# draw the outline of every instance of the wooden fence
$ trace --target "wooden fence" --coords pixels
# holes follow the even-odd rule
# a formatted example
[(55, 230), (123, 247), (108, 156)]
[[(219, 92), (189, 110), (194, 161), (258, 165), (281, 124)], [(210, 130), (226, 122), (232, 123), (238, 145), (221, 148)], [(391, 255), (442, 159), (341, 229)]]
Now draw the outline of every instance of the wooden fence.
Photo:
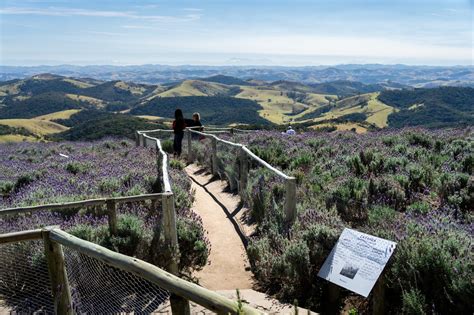
[[(95, 244), (83, 241), (59, 230), (49, 231), (33, 230), (0, 235), (0, 244), (14, 241), (38, 239), (42, 238), (46, 243), (53, 242), (49, 247), (53, 253), (50, 253), (51, 263), (58, 265), (50, 268), (52, 282), (64, 280), (64, 275), (59, 271), (57, 266), (63, 266), (57, 245), (66, 243), (71, 246), (78, 242), (82, 247), (74, 247), (80, 251), (85, 252), (98, 259), (93, 253), (108, 253), (101, 259), (120, 269), (128, 270), (131, 265), (135, 266), (132, 272), (142, 274), (144, 278), (165, 288), (174, 294), (171, 299), (171, 307), (174, 314), (190, 314), (189, 299), (205, 307), (220, 313), (237, 313), (237, 303), (220, 295), (178, 278), (179, 272), (177, 255), (168, 255), (172, 258), (168, 263), (167, 269), (168, 273), (155, 266), (124, 255), (112, 252)], [(157, 149), (157, 172), (161, 186), (161, 193), (148, 194), (110, 198), (100, 198), (73, 202), (23, 207), (0, 209), (0, 217), (5, 216), (22, 215), (39, 211), (51, 211), (105, 205), (108, 218), (109, 230), (112, 235), (117, 234), (117, 216), (116, 207), (117, 203), (151, 200), (153, 205), (161, 198), (163, 214), (162, 222), (165, 244), (169, 251), (174, 253), (179, 251), (178, 243), (174, 197), (171, 186), (168, 169), (168, 155), (163, 151), (160, 140), (145, 134), (152, 132), (173, 132), (169, 130), (155, 130), (149, 131), (137, 132), (136, 145)], [(244, 314), (261, 314), (252, 308), (244, 306)], [(114, 265), (113, 261), (119, 261), (118, 265)], [(54, 236), (45, 238), (45, 234)], [(66, 239), (75, 241), (67, 243)], [(112, 260), (103, 260), (111, 257)]]
[[(50, 227), (41, 229), (18, 232), (0, 235), (0, 245), (22, 241), (43, 240), (44, 246), (52, 288), (61, 288), (61, 290), (52, 290), (55, 312), (57, 314), (73, 314), (71, 291), (68, 282), (68, 276), (63, 251), (63, 247), (67, 248), (96, 259), (105, 264), (133, 274), (152, 283), (157, 285), (175, 295), (179, 296), (186, 301), (190, 300), (212, 311), (222, 314), (262, 314), (262, 313), (246, 305), (239, 306), (239, 302), (233, 301), (214, 292), (182, 279), (151, 264), (138, 259), (114, 252), (96, 244), (80, 239), (57, 228)], [(189, 305), (184, 309), (171, 305), (174, 314), (189, 314)]]
[[(238, 185), (241, 196), (242, 197), (248, 181), (249, 165), (249, 159), (251, 159), (269, 170), (276, 175), (282, 178), (285, 182), (285, 213), (287, 222), (293, 222), (296, 217), (296, 179), (283, 173), (259, 157), (244, 145), (224, 140), (209, 132), (201, 132), (187, 128), (186, 132), (187, 140), (187, 150), (188, 162), (193, 162), (194, 158), (192, 150), (192, 133), (196, 134), (211, 140), (211, 169), (213, 174), (217, 176), (218, 155), (217, 146), (217, 142), (239, 149), (239, 155), (238, 159), (240, 164), (240, 185)], [(224, 128), (226, 132), (241, 132), (241, 129)]]

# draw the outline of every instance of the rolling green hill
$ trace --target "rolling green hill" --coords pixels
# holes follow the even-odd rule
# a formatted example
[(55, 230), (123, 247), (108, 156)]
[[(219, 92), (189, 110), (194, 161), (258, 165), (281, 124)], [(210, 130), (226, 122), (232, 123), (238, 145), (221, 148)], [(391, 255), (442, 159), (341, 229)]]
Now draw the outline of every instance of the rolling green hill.
[(259, 116), (257, 112), (261, 110), (261, 106), (254, 101), (230, 97), (223, 97), (217, 96), (213, 97), (199, 96), (189, 96), (185, 97), (166, 97), (156, 98), (131, 110), (130, 113), (134, 115), (150, 115), (164, 117), (173, 117), (176, 108), (181, 108), (186, 118), (191, 118), (192, 112), (199, 112), (201, 115), (201, 119), (204, 124), (215, 124), (217, 125), (235, 123), (254, 124), (267, 124), (268, 121)]
[(135, 134), (136, 130), (142, 130), (162, 128), (167, 128), (164, 126), (156, 123), (152, 123), (146, 120), (129, 115), (108, 113), (106, 112), (94, 110), (84, 110), (73, 115), (69, 119), (63, 120), (57, 120), (56, 122), (66, 126), (71, 127), (66, 131), (53, 135), (48, 139), (55, 140), (69, 140), (73, 141), (84, 140), (94, 140), (109, 136), (125, 137), (133, 139)]
[(377, 97), (380, 101), (400, 109), (400, 111), (389, 116), (388, 123), (390, 127), (418, 126), (433, 127), (452, 127), (460, 125), (474, 125), (474, 88), (452, 87), (438, 87), (440, 88), (391, 91), (384, 91)]
[[(434, 126), (473, 125), (473, 88), (452, 87), (429, 89), (400, 89), (403, 85), (388, 81), (375, 84), (367, 84), (347, 80), (310, 84), (285, 80), (270, 82), (259, 80), (245, 80), (230, 76), (218, 75), (200, 79), (184, 80), (174, 84), (164, 85), (139, 84), (115, 80), (106, 82), (93, 79), (72, 78), (48, 74), (40, 74), (29, 78), (0, 82), (0, 119), (14, 119), (17, 128), (28, 130), (44, 121), (59, 121), (60, 125), (74, 130), (64, 131), (70, 138), (81, 138), (75, 127), (81, 123), (86, 130), (94, 122), (109, 134), (113, 134), (107, 120), (120, 122), (121, 126), (136, 125), (144, 123), (131, 115), (162, 120), (172, 119), (176, 108), (182, 108), (188, 118), (195, 111), (200, 112), (204, 123), (221, 125), (236, 124), (262, 125), (267, 124), (298, 124), (303, 127), (335, 129), (341, 130), (352, 129), (362, 132), (374, 128), (396, 127), (421, 125)], [(42, 138), (50, 132), (32, 132), (36, 137)], [(31, 137), (17, 132), (16, 137)], [(56, 128), (53, 132), (63, 131)], [(126, 115), (113, 116), (117, 113)]]

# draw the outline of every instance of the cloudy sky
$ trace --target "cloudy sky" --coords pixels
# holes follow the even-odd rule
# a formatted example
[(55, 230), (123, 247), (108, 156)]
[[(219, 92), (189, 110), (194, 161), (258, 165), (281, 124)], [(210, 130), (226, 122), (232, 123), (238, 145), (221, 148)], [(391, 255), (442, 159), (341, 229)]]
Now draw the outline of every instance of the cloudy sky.
[(473, 18), (474, 0), (334, 0), (328, 1), (310, 0), (241, 0), (139, 1), (123, 0), (90, 1), (86, 0), (58, 1), (25, 0), (21, 1), (3, 0), (0, 5), (0, 65), (75, 64), (129, 64), (262, 65), (310, 65), (352, 63), (393, 63), (439, 65), (473, 65)]

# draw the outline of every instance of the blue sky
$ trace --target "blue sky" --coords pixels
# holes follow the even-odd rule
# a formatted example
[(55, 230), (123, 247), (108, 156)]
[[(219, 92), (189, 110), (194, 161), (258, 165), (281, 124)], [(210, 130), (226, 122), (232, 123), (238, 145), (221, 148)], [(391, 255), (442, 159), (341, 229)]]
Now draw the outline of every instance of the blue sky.
[(152, 64), (239, 65), (285, 65), (294, 66), (351, 63), (393, 63), (439, 65), (473, 64), (473, 16), (474, 0), (375, 0), (289, 1), (271, 0), (157, 1), (79, 1), (3, 0), (0, 6), (0, 65), (71, 64)]

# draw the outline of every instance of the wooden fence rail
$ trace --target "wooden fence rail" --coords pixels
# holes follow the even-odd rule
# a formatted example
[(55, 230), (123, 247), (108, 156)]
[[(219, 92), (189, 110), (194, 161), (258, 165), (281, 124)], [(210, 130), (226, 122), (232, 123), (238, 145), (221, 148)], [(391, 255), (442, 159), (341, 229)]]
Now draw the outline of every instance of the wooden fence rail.
[[(47, 228), (0, 235), (0, 244), (10, 243), (31, 240), (43, 239), (48, 263), (48, 268), (52, 282), (52, 292), (55, 309), (57, 314), (70, 314), (72, 310), (71, 296), (63, 254), (63, 247), (77, 251), (83, 254), (96, 259), (107, 265), (132, 273), (140, 278), (145, 279), (174, 294), (179, 296), (184, 300), (189, 300), (219, 314), (243, 314), (264, 314), (246, 305), (239, 307), (238, 303), (207, 289), (190, 282), (186, 281), (147, 262), (115, 252), (93, 243), (78, 238), (54, 227)], [(177, 314), (184, 314), (178, 311), (173, 310)], [(53, 289), (60, 288), (60, 290)]]
[(212, 172), (215, 176), (217, 173), (216, 167), (217, 163), (217, 142), (225, 144), (233, 147), (240, 148), (239, 158), (241, 166), (240, 169), (240, 182), (239, 189), (242, 197), (247, 183), (249, 167), (248, 166), (248, 159), (250, 158), (280, 177), (285, 181), (285, 213), (287, 222), (293, 222), (296, 217), (296, 179), (283, 173), (259, 157), (244, 145), (221, 139), (215, 135), (207, 132), (200, 132), (195, 130), (187, 129), (188, 136), (188, 161), (192, 163), (192, 151), (189, 144), (191, 137), (191, 132), (206, 138), (211, 139), (212, 167), (211, 166)]

